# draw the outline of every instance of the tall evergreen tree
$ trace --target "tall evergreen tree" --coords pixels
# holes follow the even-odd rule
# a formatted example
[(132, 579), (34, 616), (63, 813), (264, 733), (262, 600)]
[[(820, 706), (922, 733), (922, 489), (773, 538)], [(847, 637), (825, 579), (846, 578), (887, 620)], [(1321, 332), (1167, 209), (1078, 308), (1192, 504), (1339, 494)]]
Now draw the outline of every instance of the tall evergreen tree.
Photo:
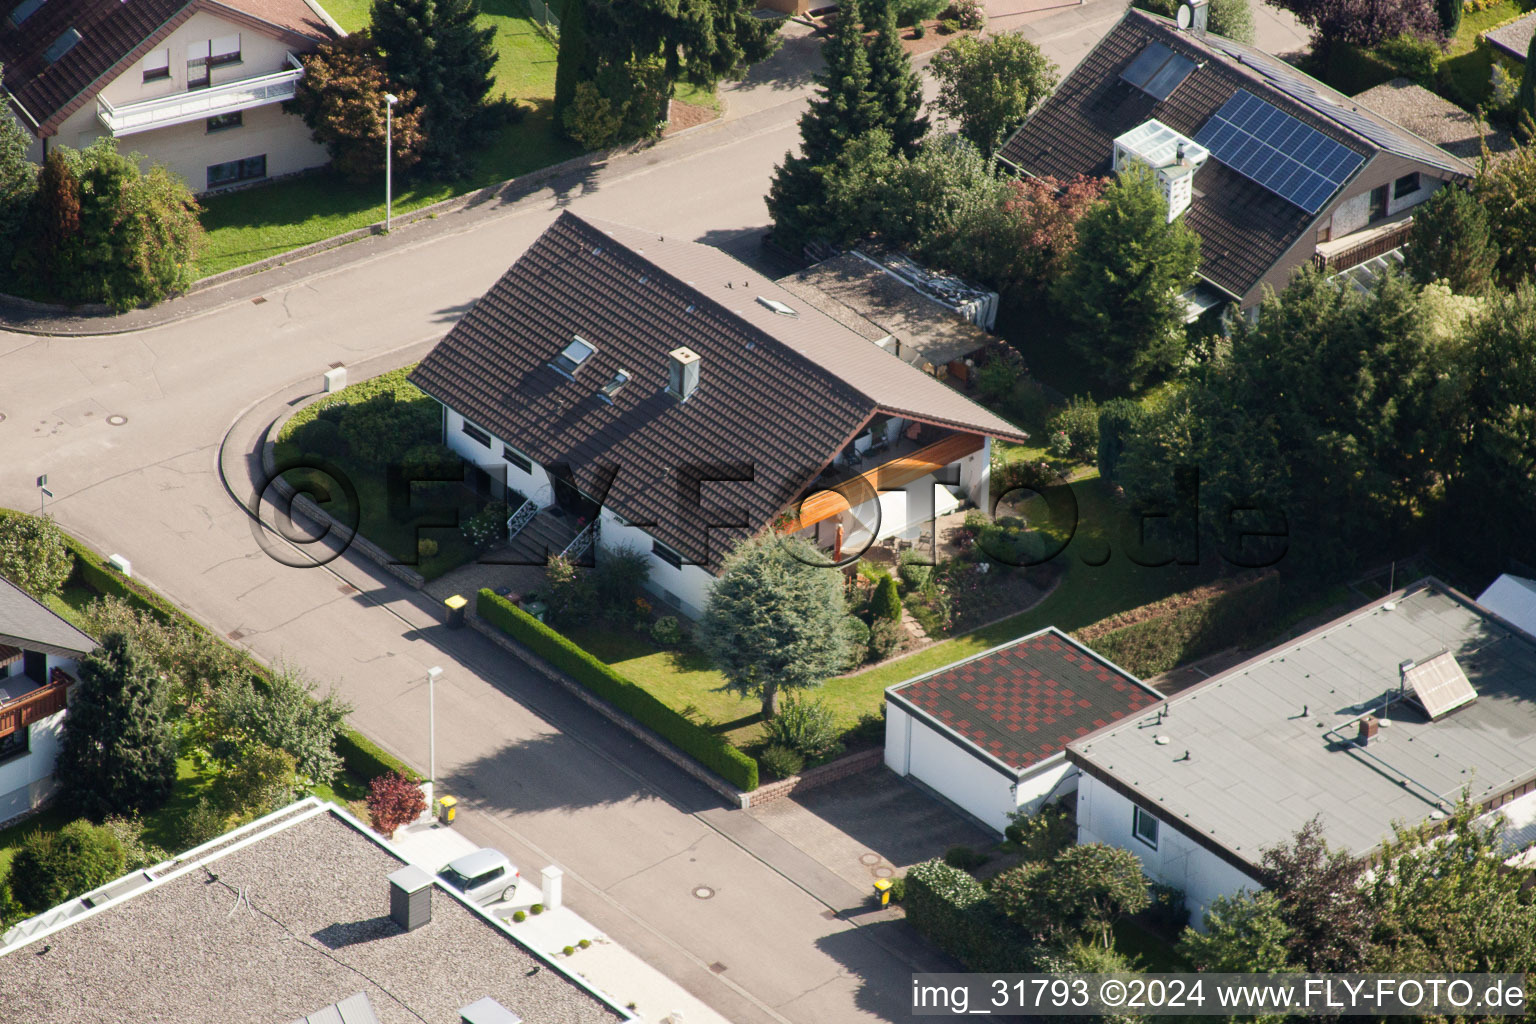
[(1483, 295), (1492, 287), (1499, 257), (1498, 249), (1492, 239), (1488, 213), (1480, 201), (1461, 187), (1442, 187), (1427, 203), (1415, 210), (1411, 242), (1405, 254), (1405, 268), (1414, 281), (1421, 284), (1444, 279), (1454, 292), (1461, 295)]
[(591, 81), (594, 69), (594, 57), (588, 35), (587, 18), (587, 0), (565, 0), (559, 10), (559, 27), (558, 54), (553, 106), (555, 126), (563, 132), (564, 114), (575, 97), (577, 86), (584, 81)]
[(766, 201), (775, 224), (774, 239), (789, 249), (796, 249), (824, 234), (821, 226), (826, 195), (824, 173), (851, 140), (884, 124), (883, 112), (874, 95), (868, 54), (861, 28), (861, 11), (857, 0), (848, 0), (840, 7), (832, 36), (823, 47), (824, 69), (817, 77), (818, 93), (800, 119), (801, 154), (789, 154), (777, 170)]
[(81, 662), (77, 687), (73, 694), (54, 771), (65, 787), (66, 799), (81, 812), (97, 820), (107, 816), (152, 810), (165, 804), (176, 778), (177, 738), (175, 728), (167, 714), (166, 683), (123, 634), (113, 633), (102, 638), (101, 645)]
[(467, 165), (466, 151), (484, 112), (484, 101), (494, 82), (492, 73), (498, 56), (493, 45), (495, 30), (475, 24), (481, 12), (478, 0), (372, 0), (372, 36), (384, 53), (389, 80), (414, 93), (422, 106), (427, 137), (425, 164), (437, 174), (456, 174)]
[(920, 82), (900, 41), (892, 0), (871, 0), (873, 16), (869, 19), (878, 32), (868, 47), (871, 89), (884, 117), (883, 127), (888, 131), (897, 150), (909, 157), (914, 156), (928, 128), (928, 119), (921, 115), (922, 98)]
[(1460, 27), (1463, 13), (1463, 0), (1436, 0), (1437, 15), (1444, 35), (1447, 39), (1454, 39)]
[[(1521, 118), (1521, 126), (1528, 136), (1536, 130), (1536, 34), (1533, 34), (1528, 49), (1518, 96), (1518, 107), (1517, 116)], [(1527, 123), (1526, 118), (1533, 119)], [(1532, 143), (1536, 143), (1536, 139), (1532, 139)]]

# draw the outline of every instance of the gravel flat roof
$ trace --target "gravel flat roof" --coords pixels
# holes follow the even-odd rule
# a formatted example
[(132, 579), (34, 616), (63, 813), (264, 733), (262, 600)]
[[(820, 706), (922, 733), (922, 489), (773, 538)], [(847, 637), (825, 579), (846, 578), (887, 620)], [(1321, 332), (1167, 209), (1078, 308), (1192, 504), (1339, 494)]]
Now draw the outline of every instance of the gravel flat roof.
[(388, 875), (403, 863), (335, 812), (324, 812), (270, 832), (264, 837), (0, 956), (0, 1016), (8, 1021), (56, 1024), (145, 1024), (170, 1021), (203, 1024), (259, 1024), (294, 1021), (362, 990), (383, 1024), (459, 1024), (459, 1009), (489, 995), (528, 1021), (540, 1024), (612, 1024), (625, 1016), (516, 942), (508, 934), (439, 888), (433, 887), (431, 923), (407, 933), (390, 920)]

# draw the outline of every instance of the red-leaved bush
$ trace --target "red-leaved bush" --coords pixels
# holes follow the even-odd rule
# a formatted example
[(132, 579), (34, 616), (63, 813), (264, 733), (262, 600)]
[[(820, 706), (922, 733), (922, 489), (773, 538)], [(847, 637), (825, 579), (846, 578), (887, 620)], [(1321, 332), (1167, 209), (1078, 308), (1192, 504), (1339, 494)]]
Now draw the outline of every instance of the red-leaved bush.
[(400, 827), (418, 818), (426, 809), (426, 801), (420, 787), (397, 772), (391, 772), (374, 778), (370, 784), (367, 801), (372, 827), (386, 838), (392, 839), (395, 831)]

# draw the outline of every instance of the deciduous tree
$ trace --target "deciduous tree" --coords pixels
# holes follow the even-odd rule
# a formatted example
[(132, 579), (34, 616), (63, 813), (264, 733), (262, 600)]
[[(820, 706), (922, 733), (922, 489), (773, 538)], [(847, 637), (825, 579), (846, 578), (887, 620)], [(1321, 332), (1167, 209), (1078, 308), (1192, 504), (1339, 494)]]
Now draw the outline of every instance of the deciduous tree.
[(728, 689), (761, 700), (763, 718), (771, 719), (777, 714), (780, 692), (810, 689), (843, 670), (848, 661), (847, 636), (841, 625), (846, 614), (840, 574), (827, 567), (823, 554), (802, 538), (767, 535), (743, 541), (726, 559), (700, 622), (699, 644), (725, 676)]
[(1289, 942), (1292, 932), (1285, 920), (1279, 901), (1273, 893), (1244, 891), (1234, 896), (1221, 895), (1216, 897), (1204, 914), (1204, 932), (1186, 927), (1176, 947), (1179, 954), (1198, 971), (1225, 973), (1267, 973), (1284, 971), (1292, 967)]
[(983, 39), (967, 35), (951, 42), (935, 55), (929, 67), (940, 87), (935, 105), (983, 154), (991, 154), (1054, 89), (1059, 79), (1056, 65), (1033, 43), (1018, 33), (1003, 33)]
[(167, 713), (166, 684), (122, 634), (110, 634), (101, 638), (101, 646), (80, 661), (78, 685), (74, 688), (55, 767), (69, 804), (93, 819), (160, 808), (169, 797), (176, 778), (177, 738), (175, 728)]
[(1529, 140), (1532, 132), (1536, 130), (1536, 121), (1528, 121), (1524, 119), (1536, 119), (1536, 34), (1533, 34), (1526, 57), (1517, 100), (1517, 116), (1521, 117), (1521, 128)]
[(1429, 0), (1263, 0), (1269, 6), (1288, 11), (1313, 32), (1312, 45), (1315, 52), (1326, 54), (1328, 48), (1340, 42), (1364, 48), (1372, 47), (1387, 39), (1406, 33), (1428, 39), (1439, 37), (1442, 24)]
[(418, 162), (427, 139), (422, 129), (422, 113), (412, 92), (387, 79), (384, 58), (366, 29), (325, 44), (301, 58), (306, 70), (287, 109), (300, 115), (318, 142), (325, 146), (332, 159), (332, 167), (357, 183), (383, 174), (386, 127), (386, 94), (396, 94), (398, 101), (393, 110), (390, 137), (394, 171), (406, 172)]
[[(1254, 22), (1249, 0), (1211, 0), (1208, 6), (1208, 29), (1211, 33), (1241, 42), (1252, 44), (1254, 40)], [(1184, 0), (1135, 0), (1134, 7), (1171, 18), (1175, 17), (1178, 7)]]
[(17, 242), (26, 237), (26, 228), (38, 182), (39, 166), (27, 158), (32, 139), (6, 107), (0, 110), (0, 282), (10, 281)]
[(372, 779), (367, 800), (372, 827), (387, 839), (391, 839), (398, 828), (415, 820), (428, 809), (421, 787), (397, 772), (390, 772)]
[(1091, 941), (1107, 949), (1111, 945), (1111, 928), (1118, 918), (1144, 910), (1149, 904), (1147, 882), (1136, 856), (1127, 850), (1098, 843), (1070, 846), (1049, 862), (1026, 864), (996, 877), (990, 897), (1003, 914), (1028, 931), (1061, 947), (1077, 940)]
[(1314, 818), (1301, 828), (1288, 843), (1264, 850), (1261, 863), (1279, 905), (1280, 917), (1290, 931), (1285, 940), (1292, 961), (1314, 972), (1345, 972), (1362, 970), (1371, 959), (1371, 936), (1378, 915), (1363, 886), (1366, 863), (1344, 852), (1328, 849), (1320, 821)]
[(1500, 253), (1493, 241), (1487, 210), (1471, 193), (1459, 187), (1447, 186), (1440, 189), (1414, 212), (1411, 243), (1405, 254), (1405, 270), (1420, 285), (1443, 279), (1456, 294), (1483, 295), (1493, 286)]
[(1521, 281), (1529, 278), (1536, 267), (1536, 205), (1529, 198), (1536, 194), (1536, 145), (1523, 145), (1497, 162), (1488, 162), (1474, 181), (1473, 192), (1487, 210), (1494, 243), (1499, 251), (1499, 280), (1503, 287), (1512, 288)]
[(73, 570), (74, 562), (63, 533), (50, 516), (36, 517), (20, 513), (0, 515), (0, 574), (36, 597), (46, 597), (58, 593)]

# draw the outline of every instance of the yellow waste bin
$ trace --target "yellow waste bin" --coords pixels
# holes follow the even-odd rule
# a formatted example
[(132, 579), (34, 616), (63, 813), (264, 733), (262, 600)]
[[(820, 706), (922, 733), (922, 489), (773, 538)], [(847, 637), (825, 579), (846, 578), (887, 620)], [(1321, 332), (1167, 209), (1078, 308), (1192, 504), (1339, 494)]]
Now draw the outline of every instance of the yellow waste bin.
[(450, 825), (455, 821), (457, 799), (450, 795), (444, 795), (438, 801), (438, 819), (441, 825)]
[(443, 601), (448, 611), (447, 618), (447, 627), (455, 629), (464, 626), (466, 618), (467, 599), (460, 595), (455, 594)]
[(881, 907), (888, 906), (890, 898), (891, 880), (884, 878), (879, 878), (874, 881), (875, 890), (880, 899)]

